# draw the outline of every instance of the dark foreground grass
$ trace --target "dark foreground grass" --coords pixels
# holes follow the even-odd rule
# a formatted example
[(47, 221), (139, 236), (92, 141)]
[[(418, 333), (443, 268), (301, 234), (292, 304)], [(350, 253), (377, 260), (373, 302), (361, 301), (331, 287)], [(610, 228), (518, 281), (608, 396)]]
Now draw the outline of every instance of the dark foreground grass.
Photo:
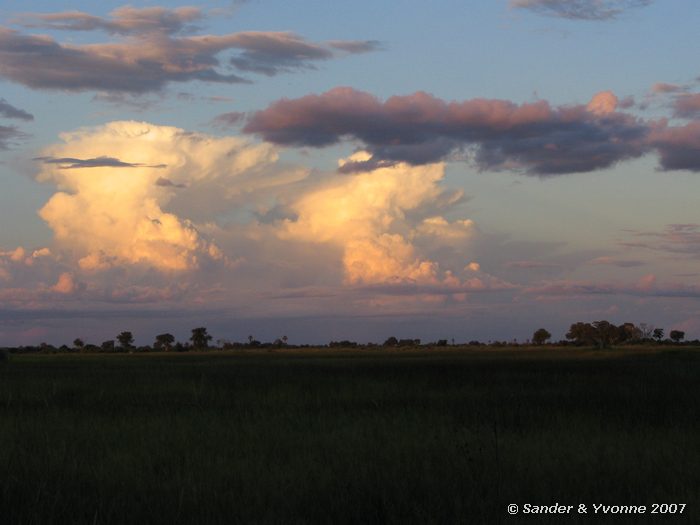
[[(7, 524), (347, 523), (486, 523), (700, 523), (700, 352), (691, 350), (646, 352), (520, 351), (442, 353), (440, 354), (230, 355), (14, 356), (0, 367), (0, 523)], [(508, 516), (506, 507), (509, 503), (548, 505), (556, 502), (571, 505), (598, 503), (648, 505), (655, 503), (686, 503), (684, 514), (627, 516)]]

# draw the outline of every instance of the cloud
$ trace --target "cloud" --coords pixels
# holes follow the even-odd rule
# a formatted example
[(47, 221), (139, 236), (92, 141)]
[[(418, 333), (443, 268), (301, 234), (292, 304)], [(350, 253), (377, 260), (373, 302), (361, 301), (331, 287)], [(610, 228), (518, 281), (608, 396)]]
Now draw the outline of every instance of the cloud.
[(677, 96), (676, 97), (673, 104), (674, 110), (674, 116), (680, 118), (691, 119), (691, 118), (695, 119), (700, 118), (700, 93), (684, 93)]
[(62, 158), (48, 157), (35, 157), (33, 160), (41, 161), (47, 164), (54, 164), (58, 165), (58, 169), (68, 169), (91, 168), (107, 167), (122, 168), (136, 168), (140, 167), (155, 168), (163, 168), (168, 167), (163, 164), (149, 165), (125, 162), (113, 157), (101, 156), (96, 158), (82, 159), (67, 157)]
[[(620, 105), (627, 107), (610, 90), (597, 93), (587, 105), (551, 106), (545, 101), (521, 104), (503, 100), (475, 99), (458, 102), (447, 102), (422, 92), (406, 96), (395, 96), (383, 101), (365, 92), (342, 86), (319, 95), (309, 95), (295, 99), (281, 99), (249, 117), (243, 132), (257, 134), (270, 143), (291, 146), (325, 147), (346, 140), (358, 140), (371, 155), (365, 159), (344, 164), (339, 170), (346, 173), (390, 166), (399, 162), (419, 165), (448, 160), (468, 160), (481, 170), (506, 170), (541, 176), (586, 172), (612, 167), (616, 163), (654, 152), (658, 154), (661, 169), (700, 171), (700, 121), (694, 119), (682, 126), (671, 126), (667, 119), (645, 120), (617, 110)], [(680, 97), (686, 104), (683, 110), (687, 117), (693, 116), (697, 99)]]
[(694, 298), (700, 297), (700, 286), (673, 282), (659, 284), (655, 275), (649, 274), (639, 279), (636, 283), (626, 284), (567, 281), (561, 281), (539, 285), (525, 289), (523, 293), (539, 295), (569, 296), (571, 297), (591, 295), (627, 295), (645, 297), (661, 297)]
[(618, 104), (618, 99), (612, 91), (604, 91), (596, 94), (587, 105), (586, 109), (590, 112), (598, 116), (606, 116), (614, 113)]
[(185, 188), (188, 187), (184, 184), (180, 183), (181, 184), (176, 184), (169, 179), (168, 179), (164, 177), (160, 177), (155, 182), (156, 186), (165, 187), (181, 188)]
[(651, 94), (658, 94), (677, 93), (686, 91), (686, 87), (681, 85), (662, 82), (659, 82), (652, 85), (651, 90)]
[(218, 72), (216, 54), (232, 46), (226, 37), (198, 38), (151, 38), (147, 35), (132, 41), (118, 43), (79, 45), (61, 44), (46, 36), (27, 36), (6, 28), (0, 28), (0, 71), (3, 78), (37, 89), (58, 89), (72, 91), (99, 90), (104, 91), (140, 93), (161, 90), (168, 82), (182, 82), (197, 80), (208, 82), (231, 83), (246, 82), (241, 76)]
[(679, 170), (700, 171), (700, 120), (694, 120), (683, 126), (669, 127), (665, 121), (652, 125), (649, 140), (650, 145), (656, 149), (660, 157), (660, 167), (665, 170)]
[(21, 109), (15, 107), (8, 103), (4, 98), (0, 98), (0, 116), (7, 118), (24, 120), (27, 121), (31, 121), (35, 118), (31, 114)]
[(16, 140), (17, 141), (26, 139), (27, 135), (14, 126), (4, 126), (0, 125), (0, 150), (7, 150), (12, 146), (17, 144)]
[[(445, 191), (438, 185), (444, 176), (444, 166), (440, 164), (417, 166), (400, 164), (331, 180), (322, 187), (307, 192), (289, 206), (296, 216), (278, 223), (278, 235), (283, 239), (335, 246), (340, 249), (345, 283), (351, 285), (427, 286), (452, 289), (454, 293), (479, 287), (488, 288), (489, 278), (477, 265), (464, 260), (464, 251), (479, 231), (471, 220), (450, 221), (435, 213), (434, 207), (444, 196)], [(431, 258), (430, 252), (436, 253), (444, 246), (461, 247), (462, 258), (459, 267), (447, 268)], [(359, 153), (341, 162), (355, 162), (367, 154)]]
[(230, 59), (231, 64), (241, 71), (248, 71), (273, 76), (282, 72), (288, 72), (303, 69), (314, 69), (314, 61), (327, 60), (333, 57), (333, 53), (324, 46), (307, 42), (296, 34), (292, 33), (245, 32), (238, 35), (238, 47), (244, 48), (240, 54)]
[(643, 261), (635, 260), (625, 260), (615, 259), (611, 257), (606, 256), (602, 256), (594, 259), (590, 261), (590, 264), (599, 265), (611, 266), (623, 268), (629, 268), (642, 266), (645, 264)]
[(151, 32), (173, 34), (194, 30), (190, 23), (203, 19), (204, 16), (200, 9), (193, 7), (183, 7), (172, 9), (157, 7), (136, 8), (131, 6), (124, 6), (113, 10), (110, 14), (110, 20), (78, 11), (42, 14), (32, 13), (21, 15), (16, 21), (23, 26), (31, 28), (45, 28), (53, 30), (80, 31), (88, 31), (101, 30), (113, 34), (127, 35)]
[(685, 254), (694, 257), (700, 257), (700, 224), (669, 224), (661, 231), (633, 231), (631, 232), (637, 240), (624, 242), (619, 243), (623, 246), (634, 248), (644, 248), (659, 251), (677, 254)]
[(333, 40), (328, 42), (328, 45), (334, 48), (353, 54), (357, 54), (377, 51), (382, 50), (384, 46), (381, 42), (375, 40), (355, 41)]
[[(229, 64), (241, 71), (270, 75), (314, 68), (316, 62), (337, 58), (338, 41), (326, 44), (309, 42), (300, 36), (289, 32), (259, 32), (251, 31), (218, 35), (188, 35), (196, 29), (191, 23), (205, 18), (199, 9), (190, 7), (170, 9), (160, 7), (136, 8), (126, 6), (113, 11), (108, 19), (79, 12), (24, 15), (19, 21), (29, 27), (43, 27), (56, 30), (79, 31), (101, 30), (117, 37), (116, 41), (81, 45), (57, 42), (49, 36), (27, 35), (11, 29), (0, 27), (0, 76), (32, 88), (76, 91), (95, 90), (110, 93), (140, 94), (159, 91), (168, 83), (197, 81), (230, 84), (250, 81), (229, 71)], [(344, 53), (368, 52), (373, 46), (367, 42), (348, 41), (341, 44)]]
[[(51, 182), (62, 190), (53, 195), (39, 212), (54, 232), (56, 240), (63, 249), (75, 254), (81, 269), (98, 271), (121, 265), (143, 265), (166, 271), (188, 270), (200, 267), (203, 262), (224, 259), (218, 246), (204, 236), (188, 218), (187, 206), (179, 207), (184, 219), (175, 212), (164, 210), (177, 196), (174, 190), (189, 185), (208, 188), (207, 184), (235, 185), (237, 178), (244, 180), (247, 173), (275, 161), (276, 157), (270, 146), (249, 144), (245, 141), (231, 137), (217, 138), (175, 128), (128, 121), (111, 123), (95, 128), (86, 128), (62, 135), (63, 143), (51, 146), (42, 153), (45, 160), (37, 177), (41, 182)], [(64, 169), (70, 167), (91, 167), (89, 175), (82, 169)], [(219, 199), (225, 198), (224, 192), (214, 185)], [(117, 160), (128, 157), (129, 162)]]
[(75, 292), (76, 286), (72, 274), (65, 272), (60, 275), (58, 280), (52, 288), (53, 291), (63, 294), (69, 294)]
[(542, 262), (538, 261), (523, 260), (521, 261), (515, 261), (507, 262), (504, 266), (507, 268), (512, 268), (530, 270), (535, 269), (554, 269), (559, 268), (562, 266), (559, 264)]
[(526, 9), (549, 16), (577, 20), (608, 20), (616, 18), (629, 9), (643, 7), (651, 4), (653, 0), (511, 0), (510, 5), (514, 8)]
[(231, 112), (224, 113), (215, 117), (212, 122), (215, 125), (221, 127), (233, 127), (243, 123), (246, 113), (233, 111)]
[(646, 136), (649, 130), (646, 124), (633, 116), (615, 111), (617, 99), (611, 92), (598, 93), (587, 106), (569, 106), (553, 107), (544, 101), (519, 105), (505, 100), (475, 99), (458, 102), (447, 102), (422, 92), (406, 96), (394, 96), (383, 102), (370, 94), (349, 88), (336, 88), (320, 95), (309, 95), (296, 99), (283, 99), (252, 115), (243, 131), (257, 134), (269, 142), (284, 145), (321, 147), (334, 144), (344, 139), (354, 139), (362, 142), (371, 154), (370, 159), (344, 165), (343, 171), (370, 169), (402, 162), (419, 165), (467, 155), (483, 170), (514, 170), (536, 175), (550, 175), (591, 171), (609, 167), (622, 160), (639, 157), (648, 150)]

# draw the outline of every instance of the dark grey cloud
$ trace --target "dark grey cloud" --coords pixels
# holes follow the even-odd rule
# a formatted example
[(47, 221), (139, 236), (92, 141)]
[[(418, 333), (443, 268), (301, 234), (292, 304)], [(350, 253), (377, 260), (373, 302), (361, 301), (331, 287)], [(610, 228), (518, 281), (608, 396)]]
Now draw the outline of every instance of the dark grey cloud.
[(155, 185), (158, 186), (163, 187), (184, 188), (187, 186), (183, 184), (177, 184), (170, 180), (170, 179), (164, 177), (160, 177), (156, 180)]
[(278, 33), (246, 32), (237, 34), (237, 46), (244, 50), (230, 59), (231, 64), (241, 71), (247, 71), (272, 76), (284, 72), (289, 72), (302, 69), (315, 69), (314, 62), (331, 59), (334, 55), (328, 48), (322, 45), (307, 42), (298, 35), (291, 33)]
[(113, 157), (105, 156), (95, 157), (97, 158), (81, 159), (68, 157), (60, 158), (43, 156), (34, 158), (33, 160), (40, 161), (46, 164), (54, 164), (59, 165), (59, 169), (71, 169), (90, 168), (103, 167), (126, 168), (135, 168), (144, 167), (161, 169), (167, 167), (165, 164), (149, 165), (138, 163), (129, 163)]
[[(459, 102), (447, 102), (425, 93), (392, 97), (383, 102), (370, 94), (349, 88), (337, 88), (320, 95), (310, 95), (296, 99), (283, 99), (252, 115), (244, 128), (245, 132), (257, 134), (267, 141), (282, 145), (324, 147), (347, 139), (360, 141), (372, 156), (367, 162), (345, 164), (344, 171), (369, 169), (401, 162), (420, 164), (455, 158), (470, 158), (482, 170), (513, 170), (541, 176), (592, 171), (609, 167), (620, 161), (641, 156), (650, 149), (647, 137), (650, 131), (648, 124), (630, 115), (597, 106), (571, 106), (553, 107), (544, 101), (520, 105), (504, 100), (475, 99)], [(610, 93), (603, 100), (611, 100), (615, 97)]]
[(26, 139), (27, 135), (14, 126), (4, 126), (0, 125), (0, 150), (7, 150), (10, 146), (15, 145), (18, 141)]
[(350, 53), (369, 52), (377, 47), (372, 41), (335, 41), (317, 44), (291, 32), (241, 32), (222, 35), (192, 35), (197, 28), (191, 23), (204, 18), (200, 9), (188, 7), (169, 9), (160, 7), (146, 8), (123, 7), (112, 12), (110, 17), (104, 18), (78, 12), (25, 15), (19, 21), (25, 26), (71, 31), (88, 31), (101, 30), (117, 37), (111, 42), (82, 45), (61, 43), (48, 36), (29, 35), (6, 27), (0, 27), (0, 77), (37, 89), (57, 89), (73, 91), (95, 90), (110, 93), (125, 93), (138, 94), (159, 91), (168, 83), (195, 80), (230, 84), (251, 82), (230, 70), (269, 75), (313, 69), (317, 63)]
[(635, 240), (630, 241), (620, 242), (622, 246), (633, 248), (642, 248), (681, 255), (685, 255), (695, 258), (700, 257), (700, 224), (689, 223), (687, 224), (672, 224), (668, 225), (661, 231), (633, 231), (629, 232)]
[(161, 90), (168, 82), (183, 82), (193, 80), (224, 83), (249, 82), (235, 74), (220, 73), (216, 68), (219, 62), (214, 55), (231, 46), (227, 41), (217, 40), (212, 42), (190, 38), (173, 39), (169, 38), (108, 44), (94, 44), (87, 46), (75, 46), (63, 45), (48, 37), (42, 36), (23, 35), (11, 29), (0, 28), (0, 77), (37, 89), (59, 89), (73, 91), (96, 90), (100, 91), (142, 93)]
[(21, 109), (15, 107), (8, 103), (4, 98), (0, 98), (0, 116), (7, 118), (23, 120), (27, 121), (31, 121), (35, 118), (33, 115)]
[(617, 259), (610, 257), (606, 256), (602, 256), (597, 258), (590, 261), (591, 264), (598, 265), (610, 266), (622, 268), (630, 268), (644, 266), (646, 262), (639, 260), (621, 259)]
[(650, 143), (659, 153), (661, 168), (665, 170), (679, 170), (700, 171), (700, 120), (694, 120), (685, 125), (673, 127), (668, 126), (666, 121), (655, 123), (651, 126)]
[(239, 70), (272, 76), (285, 72), (291, 72), (307, 69), (316, 69), (316, 62), (328, 60), (338, 56), (334, 49), (340, 50), (346, 53), (355, 54), (365, 53), (380, 50), (380, 44), (376, 41), (330, 41), (324, 44), (308, 42), (300, 36), (290, 32), (242, 32), (236, 34), (236, 47), (243, 50), (230, 59), (230, 63)]
[(526, 9), (545, 15), (550, 16), (575, 20), (608, 20), (616, 18), (629, 9), (644, 7), (651, 4), (653, 0), (511, 0), (510, 5), (515, 8)]
[(334, 48), (353, 54), (358, 54), (383, 50), (384, 46), (380, 41), (374, 40), (356, 41), (336, 40), (328, 41), (328, 45)]
[(644, 278), (638, 283), (625, 285), (608, 283), (598, 283), (566, 281), (544, 284), (525, 289), (525, 293), (543, 296), (549, 295), (556, 296), (616, 295), (625, 295), (641, 297), (695, 298), (700, 298), (700, 286), (681, 283), (669, 283), (657, 286), (655, 277), (651, 275)]
[(223, 113), (215, 117), (212, 122), (214, 125), (222, 127), (233, 127), (238, 125), (242, 123), (245, 119), (247, 113), (241, 112), (232, 111), (232, 112)]

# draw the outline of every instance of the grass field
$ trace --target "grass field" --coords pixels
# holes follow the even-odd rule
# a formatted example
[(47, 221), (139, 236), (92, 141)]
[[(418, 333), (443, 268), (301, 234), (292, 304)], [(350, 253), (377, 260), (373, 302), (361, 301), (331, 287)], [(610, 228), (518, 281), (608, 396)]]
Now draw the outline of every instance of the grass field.
[[(484, 523), (699, 523), (700, 515), (700, 350), (667, 348), (638, 350), (454, 350), (438, 353), (419, 351), (288, 351), (239, 353), (116, 355), (14, 355), (0, 366), (0, 522), (4, 524), (349, 523)], [(686, 503), (683, 515), (601, 516), (509, 516), (505, 508), (509, 503), (547, 505), (557, 502), (566, 505)]]

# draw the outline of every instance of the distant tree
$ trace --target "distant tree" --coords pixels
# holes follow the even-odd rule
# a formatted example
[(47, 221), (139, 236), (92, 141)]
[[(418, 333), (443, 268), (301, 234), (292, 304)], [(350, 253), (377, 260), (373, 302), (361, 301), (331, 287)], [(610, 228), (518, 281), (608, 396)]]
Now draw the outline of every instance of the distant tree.
[(664, 336), (664, 330), (661, 328), (655, 328), (653, 331), (653, 337), (658, 341), (656, 342), (661, 342)]
[(594, 344), (595, 340), (593, 326), (589, 323), (578, 322), (571, 325), (568, 332), (565, 335), (566, 339), (571, 340), (578, 345), (587, 345)]
[(132, 347), (134, 342), (134, 338), (132, 333), (128, 331), (124, 331), (119, 334), (116, 338), (122, 348), (126, 350)]
[(399, 342), (397, 338), (393, 336), (390, 336), (383, 344), (383, 346), (398, 346)]
[(84, 341), (82, 339), (78, 338), (76, 338), (73, 342), (73, 346), (78, 349), (82, 349), (85, 345)]
[(669, 335), (670, 339), (674, 341), (676, 343), (678, 343), (685, 338), (685, 332), (677, 330), (672, 330)]
[(600, 321), (596, 321), (592, 323), (595, 330), (594, 333), (594, 340), (599, 348), (607, 348), (611, 345), (619, 341), (619, 328), (615, 325), (605, 320)]
[(207, 329), (204, 327), (200, 327), (192, 329), (192, 334), (190, 338), (192, 345), (195, 349), (202, 348), (208, 348), (208, 343), (212, 340), (212, 336), (207, 333)]
[(653, 333), (655, 329), (654, 326), (648, 323), (640, 323), (639, 328), (641, 332), (641, 339), (644, 340), (650, 340), (652, 337)]
[(331, 341), (328, 346), (331, 347), (346, 347), (344, 348), (353, 347), (357, 347), (358, 343), (353, 341), (347, 340), (342, 340), (340, 341)]
[(168, 333), (164, 333), (156, 336), (154, 345), (153, 346), (155, 350), (160, 351), (171, 351), (176, 338), (172, 334)]
[(537, 345), (541, 345), (551, 338), (551, 333), (544, 328), (540, 328), (533, 333), (532, 340), (533, 344)]
[(109, 340), (102, 342), (102, 343), (100, 347), (102, 351), (107, 352), (113, 352), (115, 347), (114, 340)]
[(643, 335), (642, 330), (630, 322), (627, 322), (622, 324), (619, 328), (619, 334), (618, 339), (622, 342), (637, 342), (643, 339)]
[(600, 348), (606, 348), (615, 343), (620, 342), (621, 338), (621, 331), (619, 327), (605, 320), (588, 323), (579, 322), (572, 324), (565, 337), (578, 345), (594, 345)]

